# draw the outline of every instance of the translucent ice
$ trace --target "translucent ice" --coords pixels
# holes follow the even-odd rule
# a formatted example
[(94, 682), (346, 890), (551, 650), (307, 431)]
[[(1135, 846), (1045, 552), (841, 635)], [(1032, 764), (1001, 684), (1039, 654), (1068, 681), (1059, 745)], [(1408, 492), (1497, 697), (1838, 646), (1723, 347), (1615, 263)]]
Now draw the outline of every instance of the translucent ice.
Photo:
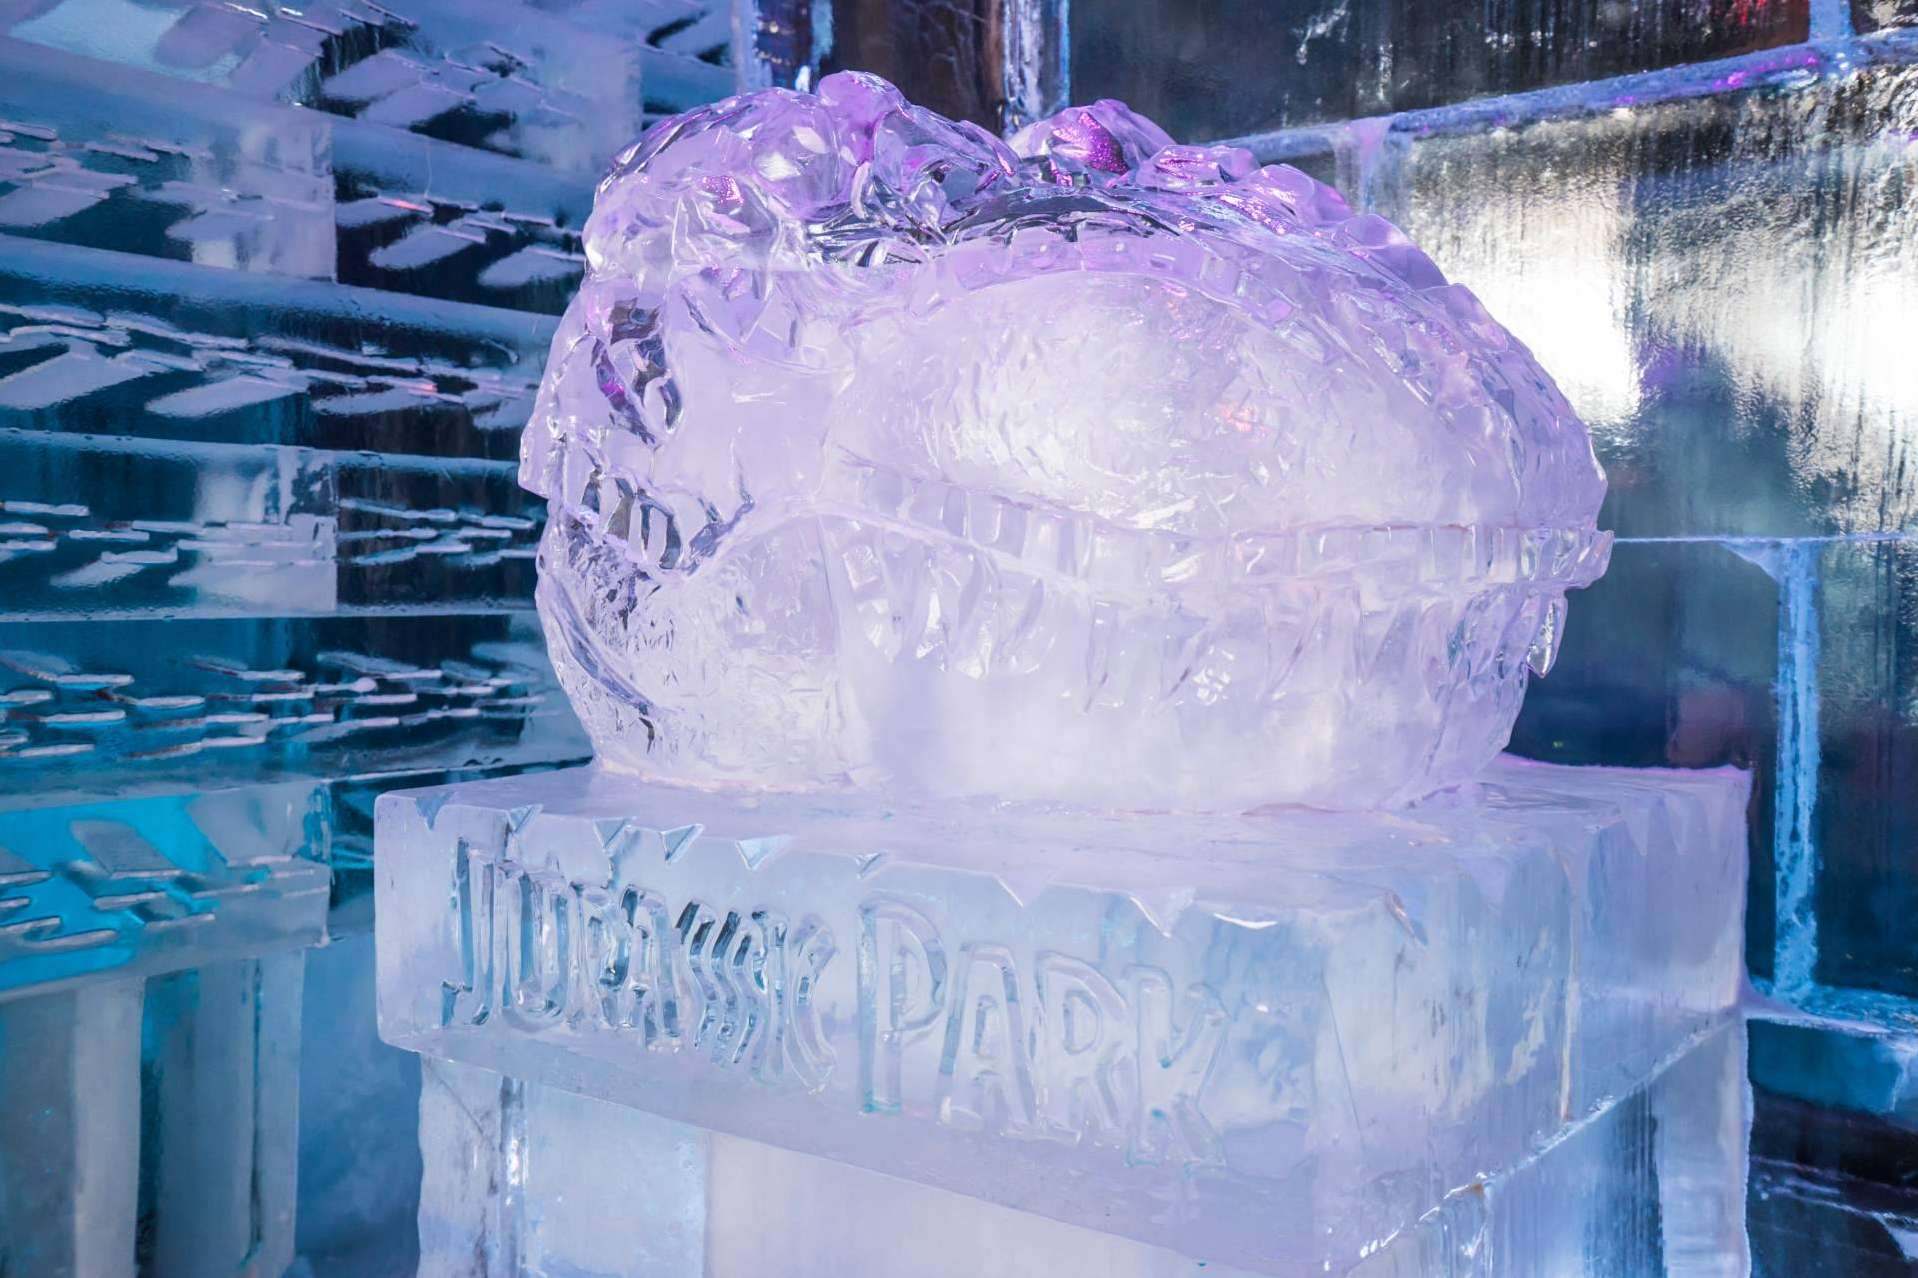
[(644, 1112), (451, 1061), (427, 1062), (419, 1138), (428, 1171), (421, 1206), (422, 1278), (517, 1278), (522, 1274), (662, 1273), (681, 1278), (726, 1278), (793, 1273), (794, 1256), (806, 1259), (805, 1273), (854, 1278), (1098, 1275), (1102, 1278), (1250, 1278), (1256, 1272), (1317, 1278), (1344, 1270), (1347, 1278), (1540, 1278), (1547, 1275), (1633, 1275), (1640, 1278), (1732, 1278), (1748, 1273), (1744, 1227), (1744, 1027), (1725, 1025), (1637, 1091), (1620, 1097), (1536, 1157), (1474, 1184), (1381, 1245), (1354, 1268), (1295, 1259), (1248, 1270), (761, 1143), (666, 1121)]
[(1397, 230), (1302, 174), (1228, 147), (1184, 147), (1113, 101), (1065, 111), (1004, 142), (909, 104), (882, 80), (829, 76), (816, 96), (774, 89), (664, 121), (618, 160), (585, 231), (589, 274), (558, 333), (522, 454), (522, 483), (553, 501), (538, 599), (559, 673), (609, 766), (682, 780), (799, 787), (860, 783), (933, 793), (1035, 796), (1125, 807), (1240, 808), (1277, 800), (1343, 807), (1403, 802), (1473, 775), (1505, 743), (1530, 668), (1547, 669), (1563, 629), (1565, 592), (1602, 572), (1610, 543), (1593, 525), (1604, 487), (1584, 427), (1531, 355)]
[[(698, 1180), (701, 1166), (617, 1133), (659, 1123), (605, 1120), (567, 1089), (674, 1121), (1179, 1253), (1275, 1274), (1340, 1274), (1438, 1214), (1482, 1207), (1478, 1188), (1570, 1140), (1735, 1015), (1741, 980), (1747, 780), (1736, 772), (1570, 769), (1504, 759), (1475, 786), (1394, 812), (1098, 815), (969, 800), (883, 805), (870, 796), (725, 795), (582, 768), (380, 797), (375, 875), (381, 1034), (436, 1061), (455, 1062), (495, 1071), (489, 1097), (461, 1091), (464, 1121), (424, 1114), (423, 1273), (501, 1272), (450, 1268), (521, 1214), (527, 1273), (541, 1247), (571, 1249), (569, 1273), (606, 1273), (627, 1224), (612, 1200), (649, 1204), (652, 1247), (699, 1220), (674, 1204), (759, 1204), (710, 1230), (713, 1249), (780, 1246), (779, 1212), (819, 1214), (843, 1234), (852, 1212), (806, 1208), (803, 1185), (782, 1194)], [(1707, 1250), (1724, 1235), (1710, 1194), (1676, 1192), (1662, 1223), (1670, 1249)], [(1665, 1273), (1649, 1267), (1526, 1262), (1579, 1241), (1546, 1228), (1494, 1274)], [(1734, 1166), (1664, 1162), (1661, 1184), (1736, 1183)], [(922, 1238), (879, 1199), (866, 1247)], [(521, 1185), (460, 1151), (484, 1148), (536, 1171)], [(793, 1244), (822, 1273), (900, 1272), (848, 1262)], [(1109, 1272), (977, 1262), (964, 1273)], [(1585, 1180), (1605, 1141), (1552, 1183)], [(1500, 1231), (1564, 1218), (1522, 1208)], [(1481, 1273), (1407, 1264), (1369, 1274)], [(1633, 1219), (1590, 1197), (1592, 1222)], [(1701, 1101), (1681, 1121), (1719, 1127)], [(778, 1271), (717, 1262), (709, 1274)], [(994, 1213), (954, 1207), (954, 1225)], [(488, 1127), (488, 1104), (515, 1121)], [(694, 1258), (659, 1272), (699, 1273)]]

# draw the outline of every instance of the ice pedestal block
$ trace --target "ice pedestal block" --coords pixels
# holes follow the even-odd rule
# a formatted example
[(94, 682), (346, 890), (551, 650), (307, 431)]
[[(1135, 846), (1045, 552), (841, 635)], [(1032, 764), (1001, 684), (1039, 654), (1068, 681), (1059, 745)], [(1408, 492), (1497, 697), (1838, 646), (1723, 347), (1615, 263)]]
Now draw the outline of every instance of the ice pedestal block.
[(1347, 1268), (1484, 1178), (1518, 1165), (1628, 1094), (1733, 1014), (1741, 977), (1747, 779), (1740, 773), (1573, 769), (1501, 759), (1478, 785), (1391, 814), (1095, 815), (1067, 809), (956, 803), (922, 811), (869, 798), (744, 795), (643, 784), (588, 768), (381, 797), (375, 874), (382, 1035), (399, 1046), (635, 1107), (700, 1128), (847, 1163), (1186, 1255), (1272, 1272)]
[[(744, 1139), (711, 1133), (633, 1109), (448, 1060), (425, 1062), (419, 1136), (426, 1168), (420, 1215), (421, 1278), (504, 1278), (621, 1274), (631, 1278), (764, 1275), (890, 1278), (904, 1271), (927, 1278), (1031, 1278), (1094, 1274), (1107, 1278), (1245, 1278), (1248, 1273), (1103, 1232)], [(1463, 1190), (1348, 1270), (1350, 1278), (1653, 1278), (1731, 1278), (1749, 1272), (1743, 1220), (1749, 1111), (1743, 1026), (1734, 1022), (1715, 1032), (1640, 1089), (1617, 1099), (1536, 1157)], [(1282, 1274), (1338, 1272), (1303, 1263), (1274, 1269)]]

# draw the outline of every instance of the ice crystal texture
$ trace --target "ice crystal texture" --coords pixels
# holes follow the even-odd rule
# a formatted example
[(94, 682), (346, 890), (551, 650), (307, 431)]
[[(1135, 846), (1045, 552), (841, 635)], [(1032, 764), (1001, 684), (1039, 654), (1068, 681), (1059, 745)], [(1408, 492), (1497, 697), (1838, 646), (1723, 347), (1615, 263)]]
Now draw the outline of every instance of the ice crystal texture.
[(1241, 808), (1275, 801), (1346, 807), (1401, 803), (1471, 776), (1504, 745), (1531, 669), (1547, 668), (1564, 628), (1565, 592), (1602, 572), (1610, 541), (1593, 526), (1604, 486), (1584, 426), (1527, 351), (1399, 232), (1298, 171), (1225, 147), (1183, 147), (1115, 101), (1071, 109), (1002, 141), (911, 105), (882, 80), (842, 73), (808, 94), (772, 89), (663, 121), (616, 162), (585, 231), (588, 274), (557, 335), (522, 454), (522, 483), (551, 501), (538, 599), (559, 673), (607, 765), (677, 780), (802, 787), (848, 784), (1148, 808)]

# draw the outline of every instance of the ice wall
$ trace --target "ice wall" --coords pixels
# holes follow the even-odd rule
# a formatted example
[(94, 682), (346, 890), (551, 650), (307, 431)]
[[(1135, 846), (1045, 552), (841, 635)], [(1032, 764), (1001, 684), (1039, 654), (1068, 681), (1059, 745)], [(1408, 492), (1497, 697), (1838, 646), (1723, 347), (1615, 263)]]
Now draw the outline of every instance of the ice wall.
[(413, 1267), (418, 1067), (373, 1036), (370, 939), (371, 801), (388, 787), (577, 762), (587, 747), (552, 678), (531, 612), (532, 558), (545, 513), (512, 482), (519, 437), (556, 315), (581, 275), (580, 229), (599, 167), (653, 117), (724, 95), (763, 76), (752, 34), (723, 2), (241, 5), (188, 0), (42, 0), (0, 7), (0, 1079), (9, 1098), (0, 1137), (0, 1270), (41, 1275), (406, 1274)]

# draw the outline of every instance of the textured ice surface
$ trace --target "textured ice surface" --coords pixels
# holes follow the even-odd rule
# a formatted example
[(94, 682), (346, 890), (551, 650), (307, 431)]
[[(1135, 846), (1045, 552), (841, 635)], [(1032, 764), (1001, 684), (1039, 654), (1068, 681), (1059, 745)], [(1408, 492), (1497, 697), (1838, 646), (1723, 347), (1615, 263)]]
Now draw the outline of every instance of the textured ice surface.
[[(453, 1062), (427, 1062), (419, 1138), (429, 1172), (421, 1206), (422, 1278), (518, 1278), (522, 1275), (670, 1274), (677, 1278), (740, 1278), (770, 1274), (843, 1278), (979, 1278), (1058, 1278), (1243, 1278), (1248, 1271), (790, 1151), (672, 1123), (639, 1111)], [(1460, 1193), (1350, 1270), (1350, 1278), (1742, 1278), (1747, 1273), (1743, 1218), (1747, 1113), (1743, 1034), (1736, 1024), (1721, 1029), (1642, 1088), (1620, 1098), (1538, 1157)], [(1259, 1267), (1264, 1273), (1321, 1275), (1344, 1269), (1299, 1261)]]
[(1395, 229), (1298, 172), (1231, 149), (1181, 147), (1115, 102), (1072, 109), (1002, 142), (907, 104), (883, 81), (849, 74), (827, 77), (817, 96), (768, 90), (663, 122), (619, 159), (587, 226), (588, 278), (560, 327), (522, 451), (522, 482), (552, 502), (539, 599), (557, 669), (607, 764), (674, 779), (793, 787), (846, 782), (1147, 807), (1232, 808), (1279, 800), (1348, 807), (1407, 800), (1475, 773), (1504, 743), (1531, 667), (1548, 667), (1564, 624), (1564, 592), (1602, 572), (1609, 541), (1592, 523), (1604, 488), (1583, 425), (1525, 350)]
[(643, 1108), (675, 1120), (842, 1161), (1174, 1250), (1239, 1263), (1353, 1261), (1478, 1178), (1517, 1165), (1574, 1123), (1631, 1091), (1734, 1007), (1740, 983), (1746, 781), (1736, 772), (1624, 772), (1499, 761), (1469, 793), (1437, 796), (1400, 813), (1118, 817), (962, 801), (888, 809), (868, 799), (724, 795), (583, 769), (382, 797), (375, 868), (382, 1036), (399, 1045)]

